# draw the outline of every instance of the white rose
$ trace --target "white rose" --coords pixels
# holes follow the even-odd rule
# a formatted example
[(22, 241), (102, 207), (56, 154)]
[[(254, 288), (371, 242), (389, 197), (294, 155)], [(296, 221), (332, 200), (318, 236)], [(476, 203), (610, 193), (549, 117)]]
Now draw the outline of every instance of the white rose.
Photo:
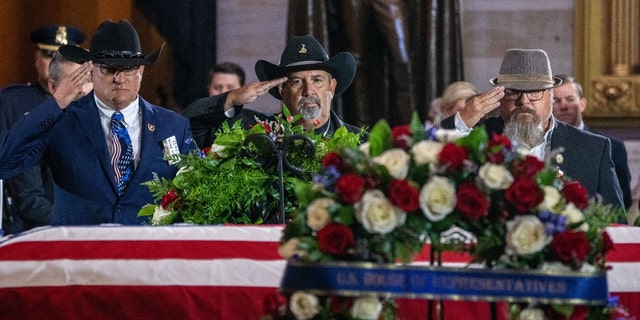
[(161, 205), (156, 205), (155, 208), (154, 213), (151, 220), (152, 225), (164, 225), (169, 224), (172, 222), (170, 221), (171, 211), (164, 210)]
[(292, 238), (288, 240), (283, 244), (281, 244), (278, 248), (278, 252), (283, 259), (288, 259), (292, 257), (296, 254), (300, 256), (304, 255), (304, 251), (302, 251), (298, 249), (299, 239), (297, 238)]
[(374, 163), (384, 166), (388, 170), (390, 175), (395, 178), (401, 180), (406, 178), (408, 173), (411, 157), (408, 153), (403, 150), (399, 148), (393, 148), (372, 159)]
[(318, 198), (314, 200), (307, 206), (306, 213), (306, 223), (308, 227), (315, 231), (322, 229), (327, 223), (331, 222), (331, 216), (328, 210), (335, 202), (329, 198), (324, 197), (322, 198)]
[(429, 180), (423, 187), (421, 190), (419, 199), (420, 205), (424, 215), (431, 221), (439, 221), (443, 219), (454, 210), (457, 202), (455, 186), (447, 178), (438, 176), (432, 176)]
[(429, 164), (438, 164), (438, 157), (443, 147), (443, 144), (439, 142), (427, 140), (422, 140), (412, 146), (411, 151), (413, 155), (414, 162), (418, 165)]
[(382, 305), (377, 297), (368, 296), (370, 297), (361, 297), (356, 299), (351, 309), (351, 316), (356, 319), (369, 320), (377, 320), (382, 310)]
[(518, 317), (518, 320), (544, 320), (546, 319), (545, 314), (543, 310), (538, 308), (524, 308), (520, 313)]
[(535, 253), (540, 251), (549, 243), (551, 239), (546, 233), (544, 224), (534, 215), (524, 215), (520, 216), (516, 216), (513, 220), (507, 221), (506, 248), (505, 253), (512, 255), (516, 255), (521, 256)]
[(227, 148), (225, 146), (219, 145), (214, 143), (214, 144), (211, 145), (210, 152), (216, 154), (218, 157), (225, 158), (227, 157), (227, 153), (223, 151)]
[(510, 172), (502, 165), (495, 164), (489, 163), (485, 163), (479, 170), (479, 176), (484, 183), (487, 187), (493, 190), (505, 190), (513, 183), (514, 179)]
[(360, 144), (358, 148), (359, 148), (359, 150), (365, 154), (365, 155), (370, 156), (370, 144), (367, 140), (367, 142)]
[(544, 194), (544, 198), (542, 202), (538, 206), (538, 210), (544, 210), (549, 211), (555, 213), (554, 209), (559, 203), (562, 198), (562, 196), (559, 191), (555, 188), (551, 186), (544, 186), (543, 188)]
[(406, 217), (406, 212), (392, 205), (381, 190), (367, 190), (361, 199), (354, 206), (357, 220), (362, 224), (365, 230), (371, 233), (376, 233), (384, 235), (393, 231), (398, 226), (404, 224)]
[(452, 142), (457, 140), (467, 135), (467, 133), (453, 129), (438, 129), (435, 134), (437, 140), (438, 140), (445, 143), (448, 142)]
[(307, 320), (312, 318), (319, 313), (320, 308), (319, 303), (318, 297), (312, 294), (302, 291), (296, 291), (291, 295), (289, 303), (289, 307), (294, 316), (298, 320)]
[(589, 228), (588, 223), (584, 222), (585, 218), (581, 210), (576, 207), (573, 203), (568, 203), (564, 210), (560, 214), (567, 217), (567, 225), (582, 222), (575, 230), (587, 232)]

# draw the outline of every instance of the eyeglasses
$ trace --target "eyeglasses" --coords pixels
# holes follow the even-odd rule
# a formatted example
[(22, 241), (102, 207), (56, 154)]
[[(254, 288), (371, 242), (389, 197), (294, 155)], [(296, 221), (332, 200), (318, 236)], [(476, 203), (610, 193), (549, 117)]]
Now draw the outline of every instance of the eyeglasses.
[(522, 91), (518, 90), (506, 89), (505, 92), (505, 99), (509, 101), (515, 101), (519, 100), (522, 96), (524, 93), (528, 99), (528, 100), (532, 101), (536, 101), (541, 100), (544, 96), (544, 92), (547, 90), (529, 91)]
[(99, 69), (102, 74), (106, 76), (115, 76), (119, 73), (121, 73), (125, 75), (126, 76), (131, 76), (136, 75), (138, 70), (141, 66), (111, 66), (100, 64), (95, 64)]

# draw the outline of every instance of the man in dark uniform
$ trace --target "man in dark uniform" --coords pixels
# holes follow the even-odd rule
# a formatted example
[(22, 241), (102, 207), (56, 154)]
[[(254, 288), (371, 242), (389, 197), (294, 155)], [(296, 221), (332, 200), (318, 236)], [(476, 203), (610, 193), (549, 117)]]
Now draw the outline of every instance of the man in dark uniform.
[[(52, 25), (35, 30), (29, 38), (36, 46), (34, 63), (38, 76), (38, 82), (33, 82), (12, 84), (0, 90), (0, 131), (8, 130), (25, 114), (30, 112), (32, 108), (50, 98), (51, 94), (48, 88), (49, 74), (48, 68), (53, 56), (61, 45), (79, 45), (85, 40), (85, 33), (80, 29), (67, 25)], [(53, 198), (52, 183), (49, 168), (42, 163), (4, 182), (3, 222), (5, 233), (14, 233), (43, 225), (48, 225), (53, 208)]]

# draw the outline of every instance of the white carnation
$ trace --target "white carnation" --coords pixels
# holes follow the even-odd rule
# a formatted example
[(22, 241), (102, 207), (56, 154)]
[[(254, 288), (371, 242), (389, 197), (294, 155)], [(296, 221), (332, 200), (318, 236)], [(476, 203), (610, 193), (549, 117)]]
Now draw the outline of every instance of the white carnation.
[(383, 307), (378, 298), (371, 296), (366, 297), (361, 297), (356, 299), (351, 309), (351, 316), (356, 319), (367, 320), (375, 320), (379, 317)]
[(155, 208), (154, 213), (151, 220), (152, 225), (165, 225), (170, 223), (171, 221), (170, 222), (171, 211), (166, 210), (159, 205), (156, 205)]

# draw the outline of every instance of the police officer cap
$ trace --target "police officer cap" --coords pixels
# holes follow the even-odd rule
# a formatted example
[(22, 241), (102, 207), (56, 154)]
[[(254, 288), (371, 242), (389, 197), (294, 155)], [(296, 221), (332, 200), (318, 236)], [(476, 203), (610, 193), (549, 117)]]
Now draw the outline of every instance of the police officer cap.
[(32, 32), (30, 38), (32, 42), (36, 44), (39, 49), (56, 52), (61, 45), (73, 45), (78, 46), (84, 41), (86, 36), (83, 31), (75, 27), (68, 25), (51, 25), (36, 30)]

